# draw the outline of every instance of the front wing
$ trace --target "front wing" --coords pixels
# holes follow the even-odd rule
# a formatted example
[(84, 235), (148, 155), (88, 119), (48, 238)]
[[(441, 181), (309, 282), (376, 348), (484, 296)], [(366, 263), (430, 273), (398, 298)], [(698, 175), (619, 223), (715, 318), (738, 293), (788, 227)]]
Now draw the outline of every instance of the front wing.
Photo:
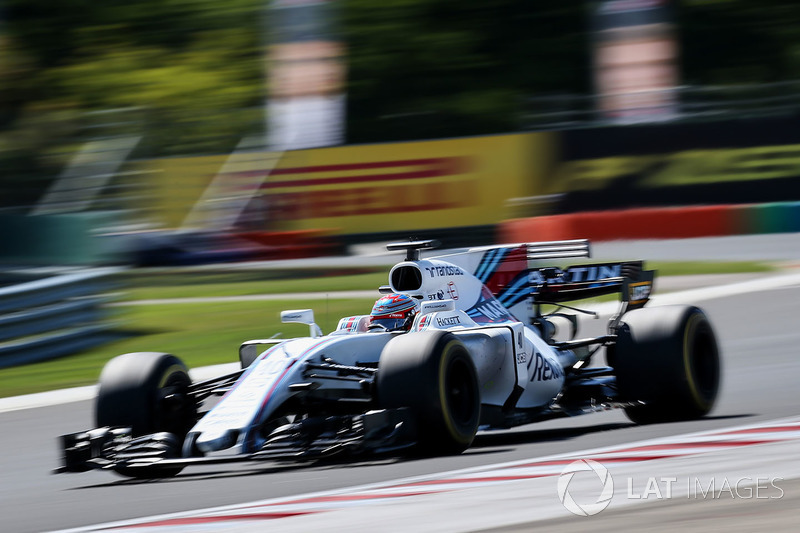
[(365, 414), (307, 418), (281, 426), (272, 431), (258, 451), (247, 454), (230, 453), (196, 457), (179, 457), (183, 441), (175, 435), (165, 432), (135, 437), (128, 428), (101, 428), (62, 436), (62, 464), (54, 473), (81, 472), (96, 469), (125, 470), (133, 472), (138, 468), (157, 469), (171, 469), (191, 465), (216, 464), (266, 460), (313, 461), (342, 456), (379, 455), (397, 452), (415, 445), (415, 423), (406, 408), (369, 411)]

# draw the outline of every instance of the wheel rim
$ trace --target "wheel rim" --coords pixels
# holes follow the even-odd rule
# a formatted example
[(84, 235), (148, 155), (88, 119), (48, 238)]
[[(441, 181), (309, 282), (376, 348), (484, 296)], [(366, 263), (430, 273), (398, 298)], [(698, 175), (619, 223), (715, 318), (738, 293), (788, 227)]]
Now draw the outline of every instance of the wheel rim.
[(188, 394), (189, 381), (188, 376), (181, 372), (175, 372), (168, 376), (165, 384), (157, 390), (156, 406), (156, 416), (159, 420), (157, 424), (159, 431), (166, 431), (181, 436), (186, 434), (194, 422), (191, 418), (194, 411), (191, 398)]

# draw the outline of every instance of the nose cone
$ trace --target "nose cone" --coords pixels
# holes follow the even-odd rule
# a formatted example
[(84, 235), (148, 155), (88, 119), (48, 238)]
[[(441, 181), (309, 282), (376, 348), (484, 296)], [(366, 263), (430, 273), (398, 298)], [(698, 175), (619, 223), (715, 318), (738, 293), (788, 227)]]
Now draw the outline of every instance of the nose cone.
[(221, 428), (218, 430), (210, 429), (202, 432), (195, 441), (195, 446), (204, 453), (209, 453), (230, 448), (235, 444), (238, 434), (238, 430)]

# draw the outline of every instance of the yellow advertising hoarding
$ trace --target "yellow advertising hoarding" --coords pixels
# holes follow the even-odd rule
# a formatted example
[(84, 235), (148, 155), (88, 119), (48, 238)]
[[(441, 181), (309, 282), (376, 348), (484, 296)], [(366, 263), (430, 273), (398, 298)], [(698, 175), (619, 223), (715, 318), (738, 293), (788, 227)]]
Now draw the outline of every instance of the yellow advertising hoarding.
[(179, 158), (168, 158), (146, 161), (143, 165), (144, 175), (148, 181), (147, 194), (142, 196), (144, 204), (140, 206), (141, 211), (148, 214), (153, 223), (166, 228), (180, 228), (193, 208), (198, 202), (227, 159), (224, 155)]
[[(170, 226), (178, 225), (191, 207), (186, 201), (197, 201), (206, 185), (216, 176), (240, 194), (250, 187), (249, 195), (262, 200), (251, 204), (247, 214), (252, 220), (254, 204), (264, 211), (255, 217), (269, 230), (326, 229), (335, 234), (358, 234), (472, 226), (494, 224), (507, 217), (505, 204), (508, 199), (540, 194), (547, 175), (556, 163), (555, 135), (548, 133), (525, 134), (300, 150), (265, 156), (261, 165), (250, 157), (247, 164), (231, 165), (227, 157), (207, 157), (159, 161), (162, 172), (157, 173), (163, 197), (174, 195), (174, 199), (164, 199), (164, 216)], [(168, 192), (175, 183), (181, 191)]]

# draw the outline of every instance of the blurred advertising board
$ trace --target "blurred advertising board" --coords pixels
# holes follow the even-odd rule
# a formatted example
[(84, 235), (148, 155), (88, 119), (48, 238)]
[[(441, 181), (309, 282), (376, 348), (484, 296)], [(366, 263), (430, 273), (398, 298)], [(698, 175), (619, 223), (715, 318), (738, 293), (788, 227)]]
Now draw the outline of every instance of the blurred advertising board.
[(252, 220), (259, 220), (259, 229), (277, 231), (313, 229), (326, 229), (335, 234), (361, 234), (463, 227), (494, 224), (506, 218), (506, 202), (510, 199), (540, 194), (557, 158), (557, 134), (537, 133), (370, 145), (361, 145), (290, 151), (276, 157), (271, 153), (231, 166), (227, 156), (164, 159), (149, 162), (159, 170), (152, 173), (158, 192), (153, 195), (157, 204), (152, 207), (169, 227), (177, 227), (215, 177), (225, 173), (228, 184), (238, 184), (240, 191), (250, 188), (252, 200), (246, 212), (249, 229), (255, 229)]
[(592, 37), (597, 108), (602, 118), (610, 122), (625, 123), (667, 120), (674, 118), (678, 114), (677, 86), (679, 81), (678, 62), (678, 45), (672, 20), (672, 9), (669, 0), (606, 0), (597, 3), (592, 13)]
[(543, 181), (544, 175), (531, 179), (537, 166), (543, 168), (554, 155), (550, 149), (552, 136), (542, 133), (347, 147), (293, 152), (282, 159), (261, 189), (267, 196), (271, 222), (286, 229), (336, 228), (339, 233), (352, 234), (493, 224), (504, 218), (504, 205), (507, 199), (534, 194), (536, 181)]
[(633, 207), (699, 204), (730, 204), (800, 200), (800, 132), (797, 115), (787, 114), (782, 116), (738, 117), (718, 121), (656, 123), (576, 129), (561, 132), (561, 163), (552, 176), (550, 193), (563, 193), (559, 208), (563, 212), (584, 211)]
[(273, 0), (269, 8), (270, 42), (268, 53), (269, 97), (267, 108), (268, 142), (271, 150), (289, 150), (336, 145), (344, 143), (345, 103), (344, 84), (345, 74), (344, 47), (335, 34), (334, 10), (335, 2), (331, 0)]

